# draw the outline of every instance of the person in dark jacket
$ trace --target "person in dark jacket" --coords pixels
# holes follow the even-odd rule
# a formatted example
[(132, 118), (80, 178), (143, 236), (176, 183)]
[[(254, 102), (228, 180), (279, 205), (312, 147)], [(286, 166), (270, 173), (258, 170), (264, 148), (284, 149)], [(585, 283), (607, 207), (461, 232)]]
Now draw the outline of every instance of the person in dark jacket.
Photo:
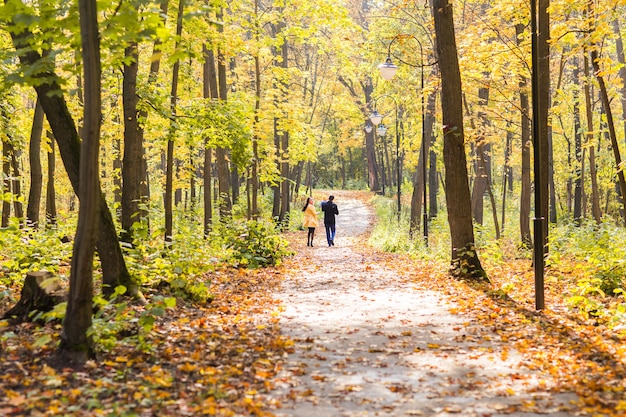
[(324, 214), (324, 224), (325, 226), (327, 239), (329, 247), (334, 245), (335, 234), (336, 230), (335, 221), (335, 216), (339, 214), (337, 205), (334, 202), (334, 196), (330, 195), (327, 201), (322, 202), (321, 209)]

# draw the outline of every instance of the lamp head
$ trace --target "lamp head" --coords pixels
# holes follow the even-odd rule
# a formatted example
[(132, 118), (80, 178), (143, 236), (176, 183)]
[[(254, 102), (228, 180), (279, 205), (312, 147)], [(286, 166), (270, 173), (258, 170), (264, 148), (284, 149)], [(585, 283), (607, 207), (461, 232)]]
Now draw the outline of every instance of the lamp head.
[(377, 132), (380, 137), (384, 137), (387, 131), (387, 128), (382, 124), (380, 124), (377, 129)]
[(386, 80), (391, 80), (394, 76), (398, 68), (392, 61), (390, 57), (391, 56), (388, 56), (385, 62), (378, 65), (378, 68), (382, 77)]
[(381, 123), (383, 116), (376, 110), (374, 110), (370, 117), (371, 122), (376, 126), (377, 126)]

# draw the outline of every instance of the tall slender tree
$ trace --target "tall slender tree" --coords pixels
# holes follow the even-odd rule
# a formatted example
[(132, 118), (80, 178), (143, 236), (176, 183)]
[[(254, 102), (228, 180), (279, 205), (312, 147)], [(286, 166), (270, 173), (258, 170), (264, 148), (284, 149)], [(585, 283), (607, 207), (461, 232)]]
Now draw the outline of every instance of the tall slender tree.
[(41, 142), (43, 133), (44, 113), (40, 103), (37, 99), (34, 112), (29, 145), (30, 186), (26, 216), (28, 225), (35, 228), (39, 227), (40, 210), (43, 178), (41, 159)]
[[(212, 171), (212, 149), (209, 143), (209, 137), (205, 135), (204, 142), (203, 184), (204, 192), (204, 197), (203, 201), (204, 211), (204, 237), (208, 236), (211, 230), (213, 213), (212, 208), (212, 190), (213, 186)], [(215, 68), (215, 64), (212, 51), (209, 46), (205, 43), (203, 47), (204, 62), (203, 67), (203, 95), (204, 99), (208, 99), (215, 98), (217, 91), (217, 84)]]
[(592, 215), (597, 224), (600, 224), (602, 220), (602, 215), (600, 207), (597, 172), (597, 163), (595, 153), (595, 145), (593, 140), (594, 136), (593, 115), (593, 110), (589, 82), (591, 77), (590, 72), (590, 68), (588, 56), (585, 48), (584, 53), (584, 77), (583, 88), (585, 100), (585, 110), (587, 124), (586, 143), (589, 150), (589, 168), (591, 187), (591, 195)]
[[(165, 243), (173, 242), (173, 191), (174, 165), (174, 146), (176, 134), (176, 124), (179, 76), (180, 60), (176, 59), (173, 66), (172, 73), (172, 79), (170, 99), (170, 126), (168, 134), (166, 157), (166, 168), (165, 199), (164, 203), (165, 209)], [(179, 0), (179, 4), (176, 27), (176, 37), (177, 39), (175, 49), (179, 48), (179, 40), (182, 34), (183, 26), (184, 4), (184, 0)]]
[(69, 296), (59, 350), (72, 362), (81, 363), (94, 356), (93, 341), (88, 331), (92, 324), (93, 302), (93, 260), (96, 244), (101, 195), (99, 182), (98, 163), (101, 115), (101, 68), (99, 36), (96, 0), (79, 0), (81, 39), (85, 85), (84, 134), (80, 156), (80, 181), (79, 192), (80, 206), (71, 267)]
[(47, 135), (50, 149), (47, 154), (47, 174), (46, 197), (45, 206), (46, 216), (46, 228), (50, 229), (50, 228), (55, 227), (57, 219), (56, 199), (55, 178), (56, 161), (55, 142), (53, 135), (48, 130)]
[[(8, 196), (12, 193), (11, 185), (10, 164), (12, 147), (7, 138), (2, 138), (2, 171), (3, 181), (2, 192)], [(11, 200), (7, 198), (3, 198), (2, 203), (2, 213), (0, 226), (4, 228), (8, 227), (11, 213)]]
[(445, 187), (448, 216), (451, 238), (451, 263), (453, 272), (458, 276), (481, 280), (488, 279), (479, 259), (475, 245), (471, 208), (471, 199), (469, 189), (466, 154), (464, 146), (464, 135), (461, 80), (454, 27), (452, 3), (448, 0), (433, 0), (433, 10), (436, 40), (436, 47), (442, 83), (441, 98), (443, 113), (444, 137), (444, 162), (446, 173)]
[[(520, 119), (521, 155), (521, 180), (520, 203), (519, 217), (520, 231), (520, 240), (523, 247), (532, 248), (533, 243), (530, 230), (531, 200), (531, 130), (530, 103), (528, 93), (528, 77), (522, 73), (518, 75)], [(515, 25), (517, 46), (521, 46), (523, 41), (522, 38), (525, 28), (525, 24), (519, 23)]]
[[(220, 218), (224, 221), (232, 215), (232, 208), (230, 171), (228, 161), (228, 150), (224, 145), (216, 146), (215, 155), (218, 177), (219, 194), (218, 199)], [(223, 42), (217, 47), (217, 67), (218, 93), (219, 100), (224, 103), (228, 100), (228, 89), (225, 52)], [(216, 17), (219, 22), (223, 22), (224, 14), (223, 8), (220, 7)], [(218, 33), (223, 34), (224, 28), (222, 24), (218, 24)]]

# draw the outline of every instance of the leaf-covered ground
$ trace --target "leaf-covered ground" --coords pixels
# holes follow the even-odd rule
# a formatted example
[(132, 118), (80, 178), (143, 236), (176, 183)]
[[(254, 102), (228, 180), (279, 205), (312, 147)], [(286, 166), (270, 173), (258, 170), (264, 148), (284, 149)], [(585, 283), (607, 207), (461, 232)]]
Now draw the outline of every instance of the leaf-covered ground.
[[(292, 233), (288, 236), (297, 255), (278, 268), (249, 271), (217, 271), (209, 276), (215, 298), (209, 305), (195, 305), (178, 301), (145, 337), (145, 351), (123, 341), (80, 370), (57, 368), (52, 360), (60, 325), (4, 325), (0, 334), (0, 416), (197, 416), (206, 415), (229, 416), (314, 415), (318, 416), (405, 415), (521, 416), (550, 415), (626, 416), (624, 341), (595, 322), (579, 320), (562, 306), (557, 282), (548, 282), (547, 309), (539, 313), (533, 309), (532, 270), (528, 261), (511, 261), (505, 266), (485, 264), (494, 283), (492, 287), (476, 287), (447, 277), (444, 265), (430, 264), (370, 249), (363, 234), (371, 220), (365, 205), (367, 194), (337, 193), (340, 215), (336, 247), (324, 246), (323, 228), (318, 229), (315, 248), (305, 246), (305, 232)], [(493, 289), (513, 280), (516, 288), (507, 296)]]

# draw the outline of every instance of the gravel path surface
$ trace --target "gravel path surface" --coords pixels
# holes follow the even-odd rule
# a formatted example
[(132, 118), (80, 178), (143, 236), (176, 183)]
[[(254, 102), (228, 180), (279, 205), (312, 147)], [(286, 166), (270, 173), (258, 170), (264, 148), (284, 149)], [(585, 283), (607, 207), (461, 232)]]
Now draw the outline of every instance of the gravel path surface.
[(302, 243), (295, 258), (294, 275), (286, 278), (279, 297), (285, 307), (280, 321), (284, 333), (295, 341), (295, 350), (286, 359), (275, 395), (283, 405), (276, 414), (281, 417), (372, 416), (548, 416), (562, 417), (576, 415), (570, 408), (574, 395), (549, 393), (550, 382), (519, 366), (520, 356), (494, 333), (489, 338), (470, 318), (449, 312), (451, 305), (441, 293), (418, 289), (386, 265), (355, 246), (364, 240), (373, 219), (371, 208), (346, 192), (335, 194), (340, 214), (337, 220), (336, 247), (327, 247), (323, 226), (318, 229), (314, 248), (306, 247), (306, 232), (302, 232)]

